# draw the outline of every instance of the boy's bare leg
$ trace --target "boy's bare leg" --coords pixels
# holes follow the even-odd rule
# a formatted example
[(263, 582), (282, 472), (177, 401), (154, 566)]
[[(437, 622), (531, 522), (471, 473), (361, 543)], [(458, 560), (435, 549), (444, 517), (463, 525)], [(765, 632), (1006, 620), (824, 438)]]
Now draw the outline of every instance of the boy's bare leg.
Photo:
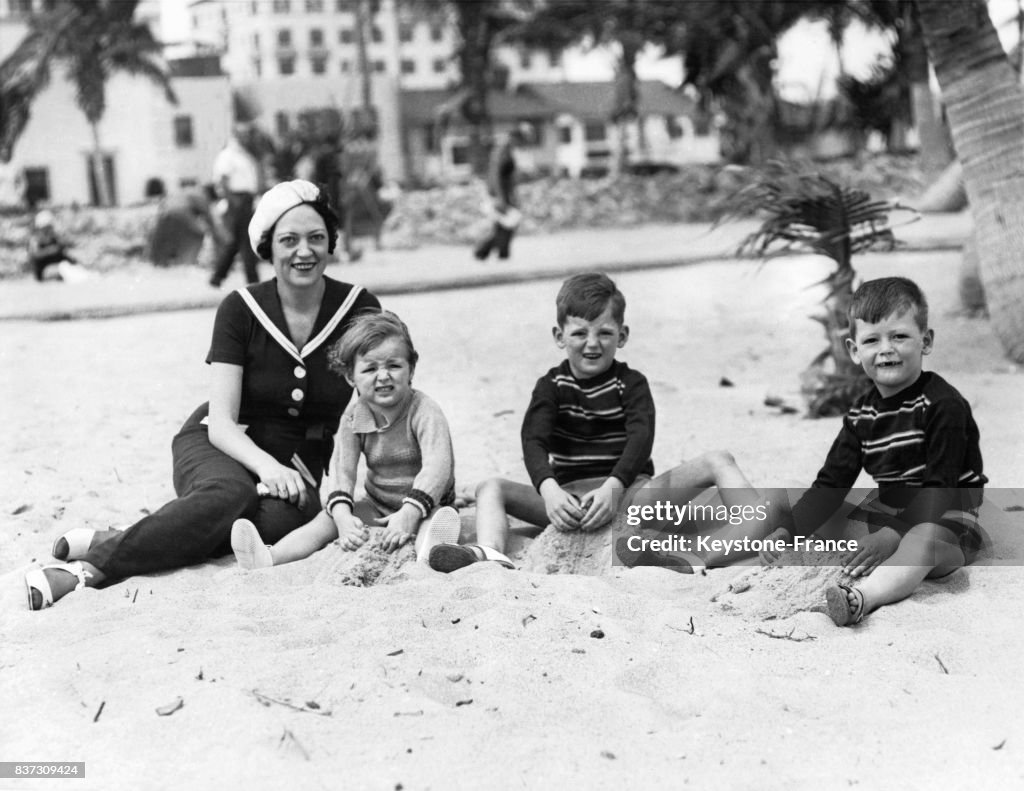
[[(756, 508), (770, 502), (773, 498), (755, 489), (738, 466), (732, 454), (727, 451), (716, 450), (684, 462), (654, 479), (633, 497), (633, 504), (643, 505), (665, 498), (663, 491), (671, 491), (673, 503), (680, 507), (697, 498), (710, 487), (717, 487), (718, 499), (728, 508), (749, 506)], [(770, 531), (773, 519), (762, 520), (745, 520), (739, 524), (723, 524), (719, 521), (708, 521), (702, 528), (699, 522), (689, 522), (683, 532), (691, 532), (697, 526), (702, 534), (710, 534), (712, 539), (735, 540), (764, 538)], [(727, 554), (723, 551), (693, 552), (709, 567), (724, 565), (743, 557), (735, 552)], [(648, 523), (649, 527), (678, 530), (680, 526)]]
[(505, 554), (509, 526), (508, 517), (509, 515), (540, 527), (546, 526), (548, 519), (543, 499), (533, 487), (501, 479), (489, 479), (478, 486), (476, 490), (476, 542)]
[[(869, 575), (858, 580), (856, 586), (864, 598), (864, 615), (881, 606), (900, 601), (910, 596), (924, 579), (941, 577), (953, 572), (964, 565), (965, 559), (956, 537), (949, 529), (933, 523), (926, 523), (914, 527), (904, 536), (895, 552)], [(851, 610), (859, 604), (853, 596), (848, 595)]]
[(323, 509), (313, 520), (289, 533), (269, 548), (275, 566), (306, 558), (324, 547), (332, 541), (338, 538), (338, 531), (334, 521)]

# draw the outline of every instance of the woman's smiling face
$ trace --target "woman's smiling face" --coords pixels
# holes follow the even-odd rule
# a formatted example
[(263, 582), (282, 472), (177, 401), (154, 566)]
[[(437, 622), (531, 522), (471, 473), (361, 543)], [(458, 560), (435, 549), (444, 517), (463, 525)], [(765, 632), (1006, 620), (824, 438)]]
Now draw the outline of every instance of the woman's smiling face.
[(271, 258), (278, 281), (298, 287), (314, 285), (321, 280), (328, 261), (329, 236), (323, 219), (310, 205), (302, 204), (291, 209), (278, 220), (272, 231)]

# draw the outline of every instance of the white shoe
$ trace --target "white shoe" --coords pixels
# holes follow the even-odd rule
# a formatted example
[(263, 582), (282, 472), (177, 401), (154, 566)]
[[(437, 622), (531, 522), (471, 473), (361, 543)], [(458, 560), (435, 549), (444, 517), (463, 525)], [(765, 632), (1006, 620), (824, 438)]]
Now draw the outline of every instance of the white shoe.
[(251, 570), (270, 567), (274, 565), (270, 549), (263, 541), (255, 526), (249, 519), (238, 519), (233, 524), (231, 534), (231, 546), (240, 567), (246, 570)]
[(35, 611), (47, 608), (54, 604), (54, 595), (44, 571), (53, 569), (68, 572), (77, 578), (78, 582), (73, 590), (78, 590), (86, 586), (86, 580), (93, 577), (80, 563), (60, 563), (41, 566), (26, 573), (24, 578), (28, 600), (29, 609)]
[(457, 544), (460, 536), (461, 522), (458, 512), (450, 506), (444, 506), (437, 510), (426, 527), (421, 533), (416, 545), (417, 558), (419, 562), (426, 564), (432, 548), (441, 544)]

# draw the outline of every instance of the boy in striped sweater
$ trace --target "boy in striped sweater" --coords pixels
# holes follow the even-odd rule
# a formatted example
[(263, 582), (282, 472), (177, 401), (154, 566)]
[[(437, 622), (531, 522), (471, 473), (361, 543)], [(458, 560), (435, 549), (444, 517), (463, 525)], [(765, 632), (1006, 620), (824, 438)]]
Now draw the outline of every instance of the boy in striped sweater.
[(905, 278), (889, 277), (866, 282), (857, 289), (849, 309), (851, 336), (847, 341), (849, 352), (875, 385), (852, 406), (811, 489), (795, 504), (785, 526), (777, 529), (768, 539), (790, 539), (816, 531), (839, 508), (862, 469), (873, 477), (879, 489), (854, 512), (868, 522), (871, 532), (857, 541), (858, 548), (842, 570), (850, 579), (826, 592), (827, 612), (838, 626), (856, 623), (875, 608), (907, 598), (924, 579), (942, 577), (971, 562), (983, 543), (977, 517), (985, 482), (977, 428), (967, 400), (938, 374), (922, 370), (923, 356), (931, 353), (935, 335), (928, 325), (928, 304), (918, 285)]
[(508, 514), (540, 527), (550, 524), (563, 531), (594, 531), (608, 524), (616, 511), (654, 474), (651, 456), (656, 411), (646, 377), (614, 357), (627, 342), (630, 330), (624, 323), (625, 299), (612, 280), (601, 273), (575, 275), (564, 282), (556, 299), (557, 326), (553, 328), (554, 343), (566, 352), (566, 360), (538, 379), (523, 422), (521, 436), (525, 464), (533, 486), (500, 479), (487, 480), (477, 488), (477, 545), (440, 544), (429, 551), (430, 567), (445, 573), (480, 560), (493, 560), (511, 568), (512, 564), (504, 554), (508, 530)]

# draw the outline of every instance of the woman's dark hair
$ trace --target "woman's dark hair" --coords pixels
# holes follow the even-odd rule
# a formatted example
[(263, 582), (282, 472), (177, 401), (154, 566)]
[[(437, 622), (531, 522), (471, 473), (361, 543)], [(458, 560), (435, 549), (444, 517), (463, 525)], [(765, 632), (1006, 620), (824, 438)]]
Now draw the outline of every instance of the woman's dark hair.
[[(296, 205), (308, 205), (323, 219), (328, 236), (328, 253), (334, 252), (339, 234), (340, 222), (338, 217), (330, 203), (328, 193), (324, 185), (318, 184), (319, 191), (317, 197), (312, 201), (308, 201)], [(276, 227), (276, 223), (262, 235), (258, 244), (254, 251), (260, 259), (271, 262), (272, 238)]]

